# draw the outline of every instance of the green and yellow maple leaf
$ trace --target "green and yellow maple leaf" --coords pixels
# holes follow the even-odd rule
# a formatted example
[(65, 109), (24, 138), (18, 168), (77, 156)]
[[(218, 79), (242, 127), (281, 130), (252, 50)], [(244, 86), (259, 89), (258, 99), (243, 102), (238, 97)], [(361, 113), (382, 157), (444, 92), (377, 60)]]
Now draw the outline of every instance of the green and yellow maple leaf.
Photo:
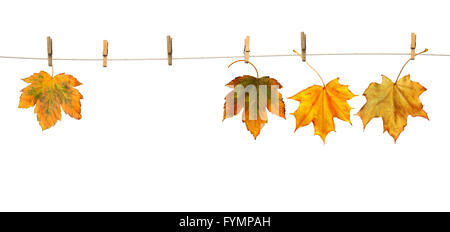
[(62, 73), (53, 77), (46, 72), (42, 71), (22, 80), (30, 84), (21, 91), (22, 92), (19, 104), (19, 108), (27, 108), (35, 106), (35, 113), (43, 131), (55, 125), (56, 122), (61, 119), (61, 107), (65, 113), (76, 119), (81, 119), (81, 104), (80, 100), (84, 98), (77, 89), (73, 88), (82, 84), (74, 77), (70, 75)]
[(234, 89), (225, 97), (224, 112), (223, 120), (234, 116), (240, 113), (244, 109), (242, 116), (242, 120), (255, 139), (256, 139), (264, 125), (267, 123), (267, 114), (266, 110), (285, 119), (285, 105), (282, 99), (282, 94), (277, 90), (283, 86), (276, 80), (267, 76), (259, 78), (248, 75), (244, 75), (236, 78), (226, 85), (226, 86)]

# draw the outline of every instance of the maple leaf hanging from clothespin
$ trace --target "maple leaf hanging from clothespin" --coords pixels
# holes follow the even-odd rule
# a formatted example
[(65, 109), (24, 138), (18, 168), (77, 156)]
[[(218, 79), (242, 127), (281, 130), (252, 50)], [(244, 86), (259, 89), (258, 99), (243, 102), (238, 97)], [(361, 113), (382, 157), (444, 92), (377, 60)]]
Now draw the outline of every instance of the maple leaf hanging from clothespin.
[[(408, 59), (401, 69), (397, 77), (395, 82), (384, 75), (382, 75), (382, 83), (380, 84), (372, 82), (365, 91), (363, 95), (365, 96), (367, 101), (357, 114), (362, 119), (364, 129), (373, 118), (381, 117), (383, 121), (384, 132), (387, 131), (393, 138), (395, 143), (407, 124), (407, 117), (411, 116), (415, 117), (418, 116), (429, 119), (427, 113), (423, 110), (423, 106), (419, 98), (419, 96), (427, 89), (417, 82), (411, 81), (409, 74), (400, 78), (402, 72), (404, 68), (415, 56), (420, 55), (428, 51), (428, 49), (416, 54), (415, 53), (412, 46), (411, 58)], [(414, 49), (415, 47), (415, 35), (413, 35), (414, 41)]]
[(73, 88), (82, 84), (72, 75), (64, 74), (65, 73), (59, 74), (54, 77), (44, 71), (42, 71), (22, 80), (30, 84), (23, 89), (19, 104), (19, 108), (27, 108), (35, 106), (35, 113), (43, 131), (55, 125), (57, 121), (61, 119), (61, 107), (64, 111), (64, 112), (73, 118), (77, 119), (81, 119), (81, 104), (80, 100), (84, 98), (77, 89)]
[[(300, 102), (298, 109), (292, 114), (296, 119), (296, 130), (313, 122), (315, 130), (315, 135), (319, 135), (325, 144), (325, 138), (331, 131), (335, 131), (335, 127), (333, 118), (336, 117), (351, 124), (350, 115), (350, 110), (352, 109), (346, 101), (349, 100), (356, 96), (349, 90), (347, 85), (341, 85), (339, 82), (339, 78), (336, 78), (325, 85), (323, 79), (315, 69), (305, 60), (303, 61), (313, 70), (314, 70), (321, 80), (322, 86), (318, 85), (314, 85), (303, 90), (289, 98)], [(296, 54), (302, 57), (298, 52), (294, 50)]]

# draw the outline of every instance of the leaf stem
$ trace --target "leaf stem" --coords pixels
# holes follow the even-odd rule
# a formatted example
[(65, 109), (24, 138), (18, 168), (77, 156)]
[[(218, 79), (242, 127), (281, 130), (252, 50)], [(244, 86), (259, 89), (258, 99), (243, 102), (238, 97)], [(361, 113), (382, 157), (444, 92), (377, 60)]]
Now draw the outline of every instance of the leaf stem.
[[(402, 72), (405, 67), (409, 62), (410, 61), (413, 59), (409, 58), (402, 67), (396, 79), (396, 83), (395, 81), (396, 84)], [(425, 47), (424, 51), (421, 52), (416, 54), (417, 55), (415, 56), (420, 55), (428, 51), (427, 47), (426, 49)]]
[[(317, 74), (321, 81), (324, 87), (325, 87), (325, 84), (323, 79), (316, 69), (309, 64), (308, 61), (305, 61), (306, 64)], [(298, 56), (302, 57), (301, 54), (300, 54), (295, 50), (292, 51), (295, 52)]]
[(258, 79), (259, 77), (259, 73), (257, 69), (254, 64), (249, 61), (243, 60), (237, 60), (233, 62), (227, 67), (229, 68), (234, 64), (238, 62), (245, 62), (250, 64), (251, 65), (252, 65), (256, 72), (257, 76)]

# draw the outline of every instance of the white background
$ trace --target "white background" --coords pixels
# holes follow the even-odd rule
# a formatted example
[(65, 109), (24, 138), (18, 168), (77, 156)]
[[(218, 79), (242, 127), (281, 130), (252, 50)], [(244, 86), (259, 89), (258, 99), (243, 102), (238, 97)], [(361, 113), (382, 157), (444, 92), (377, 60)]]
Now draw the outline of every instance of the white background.
[[(390, 136), (383, 132), (381, 119), (374, 119), (363, 132), (361, 119), (354, 115), (366, 101), (362, 94), (370, 82), (381, 82), (381, 73), (394, 79), (408, 56), (330, 56), (307, 58), (328, 82), (337, 77), (358, 96), (351, 100), (353, 126), (336, 119), (336, 132), (329, 133), (325, 146), (310, 124), (294, 133), (295, 119), (289, 114), (285, 120), (270, 114), (268, 123), (255, 141), (242, 122), (240, 116), (222, 121), (224, 97), (231, 90), (224, 85), (238, 75), (255, 73), (251, 67), (242, 63), (226, 69), (232, 59), (200, 60), (175, 60), (171, 68), (166, 61), (109, 62), (107, 68), (102, 68), (101, 62), (54, 61), (55, 73), (65, 72), (73, 75), (84, 84), (78, 88), (86, 98), (82, 102), (82, 119), (78, 121), (65, 115), (53, 128), (42, 132), (32, 109), (18, 109), (20, 90), (27, 85), (21, 79), (41, 70), (51, 72), (46, 60), (20, 60), (0, 59), (0, 211), (305, 211), (385, 211), (450, 210), (450, 158), (448, 150), (448, 87), (450, 76), (449, 57), (417, 57), (403, 72), (429, 89), (420, 97), (431, 120), (408, 117), (408, 125), (395, 144)], [(307, 52), (409, 52), (411, 31), (417, 32), (417, 51), (429, 47), (431, 53), (450, 53), (450, 30), (446, 26), (450, 18), (446, 1), (375, 1), (371, 3), (359, 1), (126, 1), (1, 1), (0, 6), (1, 34), (0, 39), (0, 55), (46, 57), (46, 36), (53, 36), (54, 57), (101, 58), (103, 38), (110, 42), (109, 58), (136, 57), (166, 57), (166, 34), (173, 36), (174, 57), (190, 56), (241, 55), (245, 36), (250, 35), (251, 54), (288, 54), (300, 46), (300, 31), (307, 32)], [(281, 58), (250, 58), (262, 74), (275, 78), (285, 87), (280, 91), (286, 98), (320, 81), (298, 56)], [(293, 113), (299, 103), (285, 98), (287, 113)]]

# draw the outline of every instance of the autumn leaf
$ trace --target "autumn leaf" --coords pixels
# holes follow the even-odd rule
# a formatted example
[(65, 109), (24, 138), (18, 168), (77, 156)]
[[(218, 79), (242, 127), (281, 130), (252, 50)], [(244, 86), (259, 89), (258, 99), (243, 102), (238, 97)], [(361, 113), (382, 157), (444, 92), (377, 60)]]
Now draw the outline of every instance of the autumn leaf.
[(62, 73), (53, 77), (46, 72), (42, 71), (22, 80), (30, 84), (21, 91), (22, 93), (19, 104), (19, 108), (27, 108), (35, 106), (35, 113), (43, 131), (55, 125), (56, 121), (61, 119), (61, 106), (65, 113), (76, 119), (81, 119), (81, 106), (80, 99), (84, 98), (75, 87), (81, 85), (79, 81), (71, 75)]
[(423, 110), (423, 106), (418, 97), (427, 89), (417, 82), (410, 81), (410, 75), (404, 76), (395, 83), (391, 81), (388, 77), (382, 75), (382, 83), (380, 84), (372, 82), (363, 94), (366, 98), (367, 102), (357, 114), (361, 117), (364, 127), (365, 128), (372, 118), (382, 117), (384, 130), (388, 132), (394, 139), (395, 142), (406, 125), (408, 115), (414, 116), (419, 116), (428, 119), (427, 113)]
[(356, 96), (349, 90), (347, 85), (341, 85), (339, 82), (339, 77), (329, 82), (326, 86), (314, 85), (304, 90), (289, 98), (301, 102), (298, 108), (293, 114), (296, 119), (296, 130), (313, 122), (315, 130), (315, 135), (319, 135), (325, 144), (325, 139), (329, 132), (335, 131), (335, 127), (333, 118), (336, 117), (351, 124), (350, 117), (350, 110), (352, 109), (346, 101)]
[(270, 112), (283, 118), (285, 118), (285, 105), (282, 99), (282, 95), (278, 92), (278, 88), (282, 88), (281, 84), (276, 80), (267, 76), (259, 78), (247, 75), (246, 75), (235, 78), (225, 86), (229, 87), (234, 89), (225, 97), (224, 112), (223, 120), (234, 116), (240, 113), (244, 109), (242, 116), (242, 120), (246, 125), (247, 128), (256, 139), (264, 125), (267, 123), (267, 114), (266, 109)]

